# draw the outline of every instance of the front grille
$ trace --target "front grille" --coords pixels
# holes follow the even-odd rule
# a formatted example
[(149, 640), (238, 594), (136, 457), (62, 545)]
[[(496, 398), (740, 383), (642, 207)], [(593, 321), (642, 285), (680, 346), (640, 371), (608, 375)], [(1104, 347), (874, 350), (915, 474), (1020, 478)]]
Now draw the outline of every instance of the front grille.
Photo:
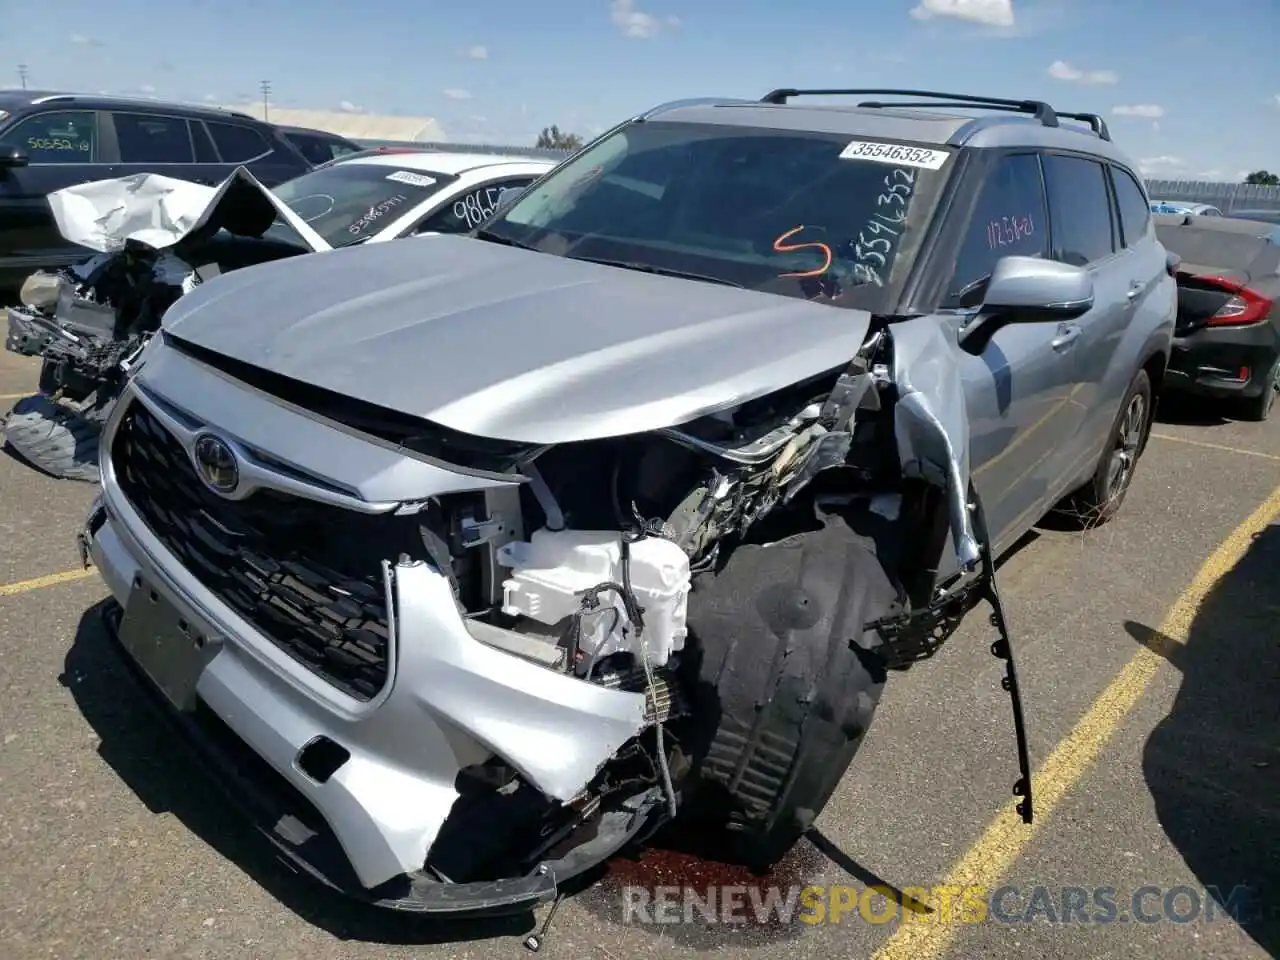
[(224, 500), (203, 485), (180, 442), (140, 403), (133, 401), (121, 420), (110, 454), (121, 490), (155, 536), (205, 586), (293, 658), (341, 690), (367, 701), (385, 685), (388, 668), (388, 624), (381, 561), (421, 552), (421, 539), (411, 518), (367, 515), (273, 491), (259, 491), (243, 501)]

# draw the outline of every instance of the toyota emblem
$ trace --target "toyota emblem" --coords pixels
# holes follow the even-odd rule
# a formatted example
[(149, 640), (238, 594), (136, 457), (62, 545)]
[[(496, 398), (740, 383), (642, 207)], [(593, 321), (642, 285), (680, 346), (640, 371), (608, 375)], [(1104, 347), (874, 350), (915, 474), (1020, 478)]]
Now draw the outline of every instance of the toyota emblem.
[(235, 490), (239, 482), (239, 470), (235, 454), (227, 443), (213, 435), (205, 434), (196, 439), (193, 449), (193, 460), (202, 481), (212, 490), (220, 494), (228, 494)]

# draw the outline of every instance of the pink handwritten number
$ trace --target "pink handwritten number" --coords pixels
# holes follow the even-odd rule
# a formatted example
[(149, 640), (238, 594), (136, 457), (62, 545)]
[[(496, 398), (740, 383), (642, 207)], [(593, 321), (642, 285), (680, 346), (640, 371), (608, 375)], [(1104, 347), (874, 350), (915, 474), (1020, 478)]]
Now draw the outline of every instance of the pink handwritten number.
[(987, 237), (989, 248), (994, 249), (1013, 245), (1035, 234), (1032, 218), (1028, 215), (1021, 216), (1003, 216), (989, 221), (987, 228)]

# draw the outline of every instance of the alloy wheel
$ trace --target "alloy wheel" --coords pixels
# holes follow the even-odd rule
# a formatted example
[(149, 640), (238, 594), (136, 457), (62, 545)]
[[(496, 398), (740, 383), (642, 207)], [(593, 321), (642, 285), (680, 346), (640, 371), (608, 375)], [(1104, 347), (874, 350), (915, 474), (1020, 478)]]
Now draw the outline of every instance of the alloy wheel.
[(1109, 498), (1117, 497), (1125, 491), (1132, 477), (1142, 442), (1145, 428), (1147, 405), (1146, 397), (1139, 392), (1132, 397), (1125, 411), (1110, 461), (1107, 478), (1107, 494)]

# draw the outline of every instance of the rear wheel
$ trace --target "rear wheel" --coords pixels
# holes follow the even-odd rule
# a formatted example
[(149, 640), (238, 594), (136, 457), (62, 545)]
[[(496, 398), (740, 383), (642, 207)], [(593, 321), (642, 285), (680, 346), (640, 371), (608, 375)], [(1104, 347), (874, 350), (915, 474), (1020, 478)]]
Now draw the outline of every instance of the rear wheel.
[(1264, 379), (1263, 389), (1258, 397), (1251, 398), (1243, 402), (1240, 406), (1241, 415), (1243, 419), (1259, 422), (1268, 420), (1275, 406), (1276, 401), (1280, 394), (1280, 355), (1273, 359)]
[(1128, 389), (1102, 455), (1093, 476), (1087, 484), (1067, 499), (1059, 512), (1070, 519), (1074, 525), (1084, 528), (1094, 527), (1110, 521), (1118, 512), (1130, 487), (1138, 461), (1145, 446), (1153, 415), (1153, 395), (1149, 377), (1145, 370), (1139, 370)]
[(804, 532), (776, 544), (738, 546), (721, 569), (698, 578), (689, 602), (690, 641), (697, 663), (693, 697), (701, 735), (694, 738), (692, 816), (713, 819), (729, 832), (732, 852), (755, 868), (768, 869), (794, 845), (825, 806), (862, 743), (878, 705), (886, 675), (877, 651), (881, 639), (863, 626), (894, 611), (899, 595), (877, 559), (872, 541), (851, 531), (842, 520), (832, 517), (822, 530)]

